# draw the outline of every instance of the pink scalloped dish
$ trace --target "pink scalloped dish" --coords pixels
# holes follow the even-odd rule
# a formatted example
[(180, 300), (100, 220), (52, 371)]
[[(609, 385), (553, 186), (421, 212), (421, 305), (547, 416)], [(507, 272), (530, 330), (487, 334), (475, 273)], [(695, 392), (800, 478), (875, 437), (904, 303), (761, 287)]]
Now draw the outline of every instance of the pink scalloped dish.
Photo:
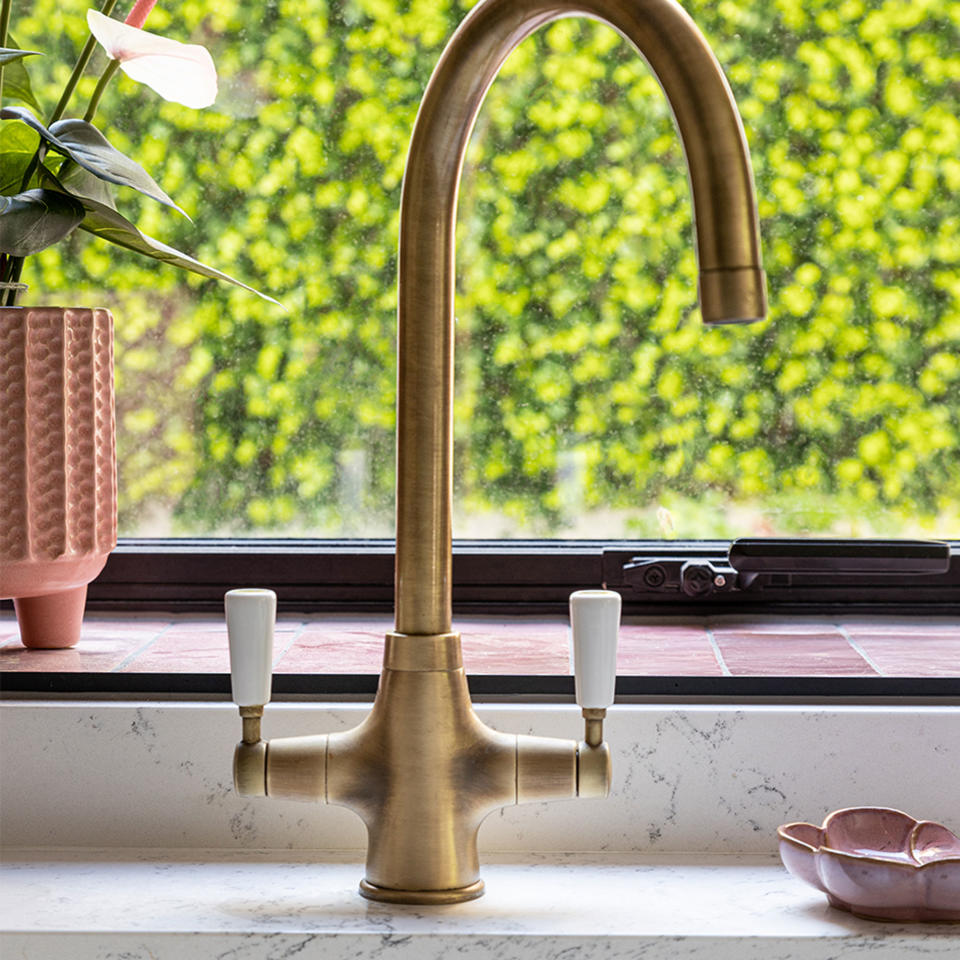
[(907, 922), (960, 922), (960, 839), (944, 825), (929, 821), (919, 821), (898, 810), (880, 807), (863, 807), (838, 810), (827, 817), (821, 827), (799, 821), (778, 828), (780, 854), (785, 867), (793, 875), (825, 893), (831, 906), (868, 919)]

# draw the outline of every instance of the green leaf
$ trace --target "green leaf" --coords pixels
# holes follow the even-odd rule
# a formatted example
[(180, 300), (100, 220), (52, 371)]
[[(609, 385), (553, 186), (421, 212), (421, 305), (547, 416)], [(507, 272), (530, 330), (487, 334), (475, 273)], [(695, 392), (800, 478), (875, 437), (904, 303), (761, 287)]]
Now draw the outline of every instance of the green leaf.
[(5, 48), (0, 48), (0, 64), (5, 66), (14, 61), (22, 59), (24, 57), (34, 55), (42, 55), (37, 51), (26, 51), (17, 49)]
[(21, 191), (24, 175), (36, 152), (40, 141), (38, 134), (21, 124), (11, 123), (0, 124), (0, 194), (11, 195)]
[(34, 189), (12, 196), (0, 196), (0, 251), (16, 257), (25, 257), (38, 252), (60, 241), (80, 225), (84, 218), (84, 208), (75, 198), (57, 191), (45, 189)]
[[(34, 96), (28, 73), (21, 57), (12, 60), (5, 66), (4, 73), (3, 93), (5, 97), (9, 97), (24, 102), (36, 112), (43, 112), (41, 107)], [(8, 36), (7, 42), (10, 46), (3, 51), (27, 54), (32, 54), (32, 51), (20, 51), (12, 37)]]
[(116, 211), (105, 205), (89, 198), (79, 197), (86, 212), (81, 228), (107, 241), (135, 252), (203, 276), (231, 283), (256, 294), (263, 299), (280, 306), (279, 302), (234, 278), (140, 232), (135, 226)]
[(55, 122), (48, 130), (28, 109), (11, 106), (0, 111), (0, 117), (7, 119), (19, 119), (35, 130), (52, 148), (65, 155), (96, 176), (109, 182), (131, 187), (187, 216), (140, 165), (117, 150), (107, 140), (93, 125), (78, 119), (66, 119)]
[(78, 165), (74, 163), (68, 163), (66, 171), (61, 170), (57, 176), (60, 185), (69, 193), (79, 198), (87, 198), (105, 205), (115, 211), (116, 207), (109, 184)]

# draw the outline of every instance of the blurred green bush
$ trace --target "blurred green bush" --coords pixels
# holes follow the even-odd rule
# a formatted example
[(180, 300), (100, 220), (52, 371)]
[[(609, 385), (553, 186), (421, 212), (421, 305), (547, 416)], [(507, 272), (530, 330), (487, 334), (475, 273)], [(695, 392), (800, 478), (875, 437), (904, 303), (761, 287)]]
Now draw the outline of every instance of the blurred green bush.
[[(682, 155), (665, 100), (644, 62), (609, 28), (583, 21), (561, 20), (522, 44), (494, 83), (477, 125), (461, 190), (458, 258), (456, 443), (458, 502), (543, 534), (566, 527), (570, 512), (606, 508), (635, 517), (625, 536), (671, 532), (642, 508), (660, 504), (690, 519), (685, 535), (727, 534), (737, 523), (732, 503), (761, 503), (784, 531), (846, 529), (867, 515), (894, 531), (910, 520), (947, 536), (935, 517), (960, 516), (960, 11), (955, 0), (689, 0), (686, 5), (715, 48), (740, 104), (754, 159), (771, 305), (769, 320), (755, 328), (703, 330), (699, 324), (690, 207)], [(152, 265), (82, 237), (33, 259), (25, 274), (34, 298), (110, 305), (116, 313), (123, 528), (128, 531), (172, 523), (179, 532), (381, 530), (392, 512), (396, 245), (400, 187), (407, 144), (422, 90), (446, 39), (471, 4), (434, 0), (220, 0), (216, 5), (189, 0), (154, 11), (147, 28), (210, 47), (222, 78), (217, 107), (192, 113), (121, 77), (100, 110), (113, 143), (140, 160), (195, 220), (194, 226), (143, 200), (138, 226), (282, 299), (286, 313), (240, 291)], [(80, 0), (33, 0), (14, 33), (20, 46), (62, 53), (79, 47), (85, 28)], [(29, 62), (36, 93), (47, 112), (65, 71), (50, 59)], [(79, 115), (96, 79), (91, 73), (75, 106)]]

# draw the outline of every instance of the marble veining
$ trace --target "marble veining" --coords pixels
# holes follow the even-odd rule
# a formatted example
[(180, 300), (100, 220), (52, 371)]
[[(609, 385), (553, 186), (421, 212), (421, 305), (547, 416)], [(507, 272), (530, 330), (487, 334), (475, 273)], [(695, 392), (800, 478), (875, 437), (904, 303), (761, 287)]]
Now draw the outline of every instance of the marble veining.
[[(643, 854), (680, 852), (772, 854), (776, 849), (776, 827), (797, 820), (818, 822), (833, 809), (866, 805), (895, 807), (958, 829), (960, 785), (960, 711), (955, 707), (760, 706), (621, 704), (612, 707), (606, 727), (613, 752), (614, 784), (609, 799), (510, 808), (488, 818), (480, 832), (481, 854), (515, 851), (619, 851)], [(240, 730), (234, 706), (223, 703), (53, 703), (9, 702), (0, 704), (0, 746), (5, 774), (0, 780), (0, 834), (4, 843), (22, 846), (363, 850), (366, 842), (361, 821), (346, 809), (315, 804), (240, 798), (232, 789), (231, 757)], [(349, 729), (369, 710), (366, 704), (274, 704), (267, 709), (265, 735), (281, 736)], [(503, 730), (552, 736), (579, 736), (579, 711), (572, 705), (481, 704), (477, 712), (492, 726)]]
[[(486, 895), (478, 901), (447, 908), (390, 907), (358, 897), (364, 834), (360, 820), (342, 808), (238, 798), (232, 790), (230, 760), (240, 730), (233, 705), (216, 703), (0, 703), (0, 837), (5, 845), (0, 878), (0, 955), (5, 960), (375, 960), (526, 960), (665, 958), (672, 960), (818, 960), (960, 958), (960, 926), (876, 924), (833, 910), (819, 893), (789, 876), (775, 857), (777, 825), (795, 820), (819, 821), (830, 809), (885, 804), (957, 827), (960, 786), (960, 711), (955, 707), (617, 704), (610, 712), (608, 730), (614, 753), (615, 786), (609, 799), (507, 809), (487, 819), (479, 833)], [(492, 727), (533, 734), (577, 736), (580, 712), (572, 705), (482, 704), (477, 710)], [(349, 729), (368, 710), (367, 704), (276, 704), (267, 710), (267, 736)]]
[(635, 857), (623, 855), (501, 857), (486, 866), (487, 894), (480, 900), (451, 907), (404, 907), (366, 902), (355, 892), (362, 865), (348, 856), (327, 855), (320, 863), (304, 855), (202, 851), (54, 850), (8, 849), (0, 876), (0, 946), (4, 957), (32, 960), (68, 956), (73, 960), (240, 960), (390, 958), (565, 958), (685, 958), (791, 960), (809, 958), (957, 956), (960, 932), (956, 926), (875, 924), (830, 909), (820, 895), (791, 879), (775, 859), (739, 856)]

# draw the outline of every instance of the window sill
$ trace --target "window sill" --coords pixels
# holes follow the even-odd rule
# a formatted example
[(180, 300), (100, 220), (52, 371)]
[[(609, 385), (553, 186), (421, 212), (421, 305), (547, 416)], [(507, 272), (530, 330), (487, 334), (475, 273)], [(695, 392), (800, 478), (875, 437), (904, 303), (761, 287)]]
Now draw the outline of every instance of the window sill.
[[(71, 956), (80, 960), (107, 955), (173, 957), (188, 960), (227, 955), (260, 958), (296, 955), (301, 958), (376, 957), (505, 956), (535, 960), (557, 956), (674, 958), (681, 954), (725, 958), (778, 955), (814, 960), (869, 951), (877, 960), (915, 954), (948, 955), (956, 929), (946, 925), (877, 924), (826, 908), (823, 896), (804, 887), (770, 857), (630, 857), (609, 855), (540, 857), (524, 864), (513, 859), (484, 866), (485, 897), (453, 909), (370, 906), (354, 892), (363, 868), (359, 858), (324, 855), (227, 856), (217, 851), (189, 855), (160, 851), (102, 850), (79, 855), (74, 851), (12, 851), (5, 869), (10, 881), (3, 940), (12, 954), (39, 958)], [(50, 914), (50, 893), (57, 899), (56, 920)]]
[[(738, 695), (783, 695), (791, 685), (798, 696), (814, 694), (960, 696), (960, 617), (777, 617), (719, 616), (680, 619), (625, 617), (618, 656), (619, 694)], [(42, 691), (46, 693), (121, 692), (227, 694), (229, 669), (223, 616), (88, 613), (79, 646), (69, 650), (30, 651), (21, 647), (12, 613), (0, 614), (0, 671), (6, 692)], [(299, 615), (282, 613), (277, 621), (273, 685), (277, 696), (301, 693), (373, 693), (380, 668), (384, 635), (393, 625), (386, 615)], [(462, 633), (465, 668), (476, 693), (572, 693), (566, 619), (542, 617), (456, 617), (455, 625)]]

